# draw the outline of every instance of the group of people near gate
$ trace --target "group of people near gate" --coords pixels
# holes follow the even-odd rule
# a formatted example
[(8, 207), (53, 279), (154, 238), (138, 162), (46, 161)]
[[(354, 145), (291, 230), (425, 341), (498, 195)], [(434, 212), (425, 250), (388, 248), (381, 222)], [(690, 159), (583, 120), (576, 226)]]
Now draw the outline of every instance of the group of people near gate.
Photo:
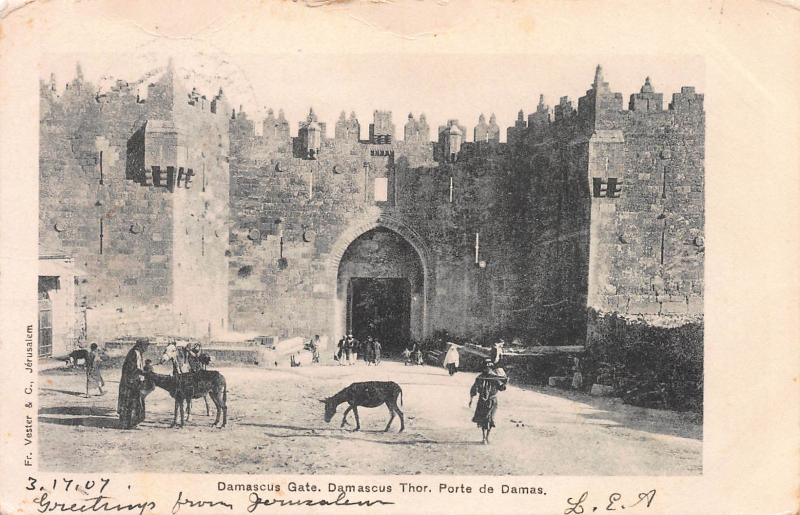
[(424, 362), (422, 349), (418, 342), (413, 342), (410, 348), (406, 347), (403, 352), (404, 362), (405, 365), (422, 365)]
[(353, 365), (358, 361), (359, 357), (368, 365), (378, 365), (381, 361), (381, 353), (382, 347), (380, 342), (372, 336), (368, 336), (362, 341), (353, 337), (352, 333), (348, 333), (339, 340), (334, 358), (340, 365)]

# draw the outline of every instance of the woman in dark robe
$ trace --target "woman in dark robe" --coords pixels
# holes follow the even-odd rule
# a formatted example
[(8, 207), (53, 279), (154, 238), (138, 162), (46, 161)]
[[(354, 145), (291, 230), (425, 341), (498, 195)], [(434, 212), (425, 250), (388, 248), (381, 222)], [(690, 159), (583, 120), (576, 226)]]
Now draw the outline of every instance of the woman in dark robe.
[(128, 353), (123, 364), (121, 377), (119, 386), (118, 405), (117, 409), (122, 429), (132, 429), (145, 419), (145, 413), (144, 398), (141, 391), (143, 387), (144, 375), (144, 354), (150, 344), (147, 340), (139, 339)]
[(489, 437), (491, 430), (495, 425), (494, 419), (498, 405), (497, 397), (497, 393), (506, 389), (508, 379), (502, 371), (496, 371), (493, 367), (491, 362), (487, 361), (483, 371), (476, 379), (470, 391), (470, 400), (469, 405), (472, 405), (473, 398), (477, 395), (478, 400), (472, 421), (476, 423), (482, 430), (482, 443), (489, 444)]

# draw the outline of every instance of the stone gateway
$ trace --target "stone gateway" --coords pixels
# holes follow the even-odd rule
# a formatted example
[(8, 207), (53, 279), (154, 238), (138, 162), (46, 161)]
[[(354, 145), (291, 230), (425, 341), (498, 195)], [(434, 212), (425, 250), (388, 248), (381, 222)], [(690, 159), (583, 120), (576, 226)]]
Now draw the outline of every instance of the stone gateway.
[(515, 336), (528, 345), (581, 345), (602, 333), (605, 312), (654, 319), (689, 320), (703, 316), (705, 99), (690, 86), (673, 94), (668, 106), (649, 78), (625, 106), (597, 66), (593, 82), (576, 106), (565, 96), (551, 109), (541, 96), (536, 111), (526, 116), (521, 110), (502, 143), (494, 116), (479, 115), (473, 132), (454, 119), (439, 127), (433, 141), (424, 114), (409, 114), (402, 131), (395, 127), (392, 112), (375, 110), (365, 140), (355, 113), (342, 113), (331, 132), (312, 109), (293, 134), (283, 112), (270, 110), (259, 131), (244, 109), (232, 110), (222, 90), (209, 98), (185, 88), (170, 65), (152, 78), (145, 99), (123, 80), (102, 95), (78, 73), (63, 92), (51, 81), (41, 83), (40, 164), (40, 246), (69, 258), (84, 272), (75, 278), (76, 309), (86, 313), (86, 338), (97, 340), (128, 334), (180, 334), (197, 337), (243, 333), (287, 337), (319, 334), (337, 338), (347, 331), (373, 334), (390, 346), (428, 337), (440, 330), (481, 341), (499, 334)]

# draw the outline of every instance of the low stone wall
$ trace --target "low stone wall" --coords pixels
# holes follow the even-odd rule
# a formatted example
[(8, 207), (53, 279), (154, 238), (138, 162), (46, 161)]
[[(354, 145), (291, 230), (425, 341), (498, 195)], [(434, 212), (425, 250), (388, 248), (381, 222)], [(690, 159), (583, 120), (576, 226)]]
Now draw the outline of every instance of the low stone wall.
[(630, 319), (615, 313), (608, 314), (590, 311), (586, 353), (581, 366), (587, 391), (595, 384), (612, 387), (614, 395), (620, 397), (627, 403), (640, 406), (703, 413), (703, 369), (704, 331), (703, 319), (699, 317), (671, 317)]
[[(289, 367), (291, 353), (269, 347), (250, 341), (233, 344), (203, 345), (203, 352), (211, 356), (212, 360), (211, 368), (219, 364), (225, 364), (266, 367)], [(123, 358), (134, 344), (135, 340), (121, 339), (105, 343), (105, 351), (110, 358)], [(156, 342), (151, 344), (145, 354), (145, 359), (150, 359), (154, 363), (158, 363), (165, 348), (165, 343)], [(300, 363), (304, 365), (311, 363), (311, 353), (307, 351), (300, 351)]]

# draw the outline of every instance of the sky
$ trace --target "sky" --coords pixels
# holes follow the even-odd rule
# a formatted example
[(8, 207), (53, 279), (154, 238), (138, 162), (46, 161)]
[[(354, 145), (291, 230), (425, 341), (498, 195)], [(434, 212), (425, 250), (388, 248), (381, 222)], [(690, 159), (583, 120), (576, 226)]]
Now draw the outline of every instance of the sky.
[[(330, 136), (340, 111), (356, 111), (365, 138), (374, 110), (390, 110), (399, 135), (410, 111), (417, 118), (423, 111), (433, 129), (454, 117), (468, 127), (468, 140), (480, 114), (495, 113), (504, 139), (506, 127), (512, 125), (520, 108), (527, 114), (535, 109), (540, 93), (551, 108), (563, 96), (568, 96), (575, 106), (592, 82), (596, 65), (601, 64), (612, 91), (623, 93), (625, 107), (631, 93), (638, 92), (646, 76), (650, 77), (655, 90), (664, 93), (665, 109), (673, 94), (689, 84), (704, 92), (704, 62), (700, 57), (560, 55), (390, 54), (307, 54), (300, 51), (292, 54), (194, 54), (173, 59), (176, 70), (188, 89), (194, 86), (210, 99), (221, 86), (233, 108), (242, 105), (248, 116), (260, 122), (269, 107), (284, 110), (293, 134), (312, 106), (322, 122), (328, 122)], [(170, 57), (160, 52), (128, 54), (47, 55), (40, 61), (40, 76), (46, 80), (54, 72), (59, 90), (75, 76), (75, 64), (80, 62), (85, 79), (105, 89), (117, 78), (133, 84), (155, 71), (164, 69)], [(142, 82), (142, 95), (153, 79), (149, 77)]]

